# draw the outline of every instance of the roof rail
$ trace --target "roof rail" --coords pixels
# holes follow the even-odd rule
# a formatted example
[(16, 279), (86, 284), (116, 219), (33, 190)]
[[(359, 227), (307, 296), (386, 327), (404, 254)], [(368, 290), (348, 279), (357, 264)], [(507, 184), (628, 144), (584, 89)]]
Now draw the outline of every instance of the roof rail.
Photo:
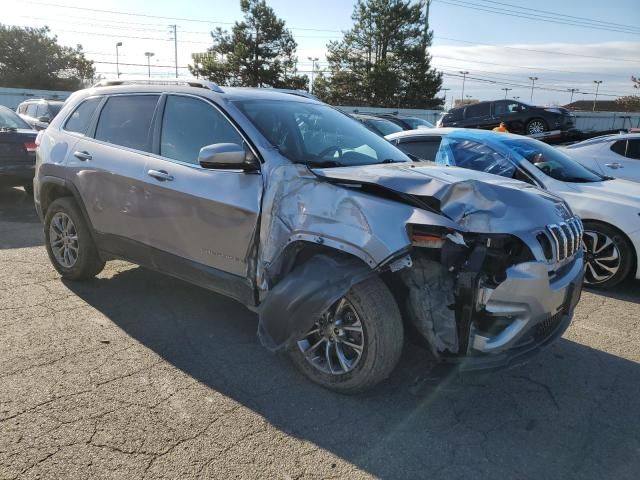
[(217, 84), (209, 81), (192, 78), (174, 78), (160, 79), (138, 78), (128, 78), (126, 79), (120, 79), (102, 80), (93, 85), (93, 87), (100, 87), (124, 85), (182, 85), (207, 89), (219, 93), (225, 93)]
[(266, 88), (263, 90), (270, 90), (275, 91), (280, 93), (284, 93), (294, 95), (319, 101), (320, 99), (316, 96), (311, 93), (307, 92), (306, 90), (298, 89), (273, 88), (272, 88)]

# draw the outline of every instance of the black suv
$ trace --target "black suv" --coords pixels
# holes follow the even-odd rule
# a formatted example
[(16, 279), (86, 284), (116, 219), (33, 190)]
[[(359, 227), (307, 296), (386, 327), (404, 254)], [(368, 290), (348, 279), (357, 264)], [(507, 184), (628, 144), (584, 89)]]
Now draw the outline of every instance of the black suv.
[(438, 126), (445, 127), (464, 127), (469, 128), (492, 129), (504, 121), (510, 132), (531, 135), (538, 134), (552, 130), (559, 130), (566, 131), (575, 128), (575, 116), (566, 109), (561, 107), (544, 107), (532, 106), (518, 101), (506, 100), (487, 101), (451, 109), (438, 121)]

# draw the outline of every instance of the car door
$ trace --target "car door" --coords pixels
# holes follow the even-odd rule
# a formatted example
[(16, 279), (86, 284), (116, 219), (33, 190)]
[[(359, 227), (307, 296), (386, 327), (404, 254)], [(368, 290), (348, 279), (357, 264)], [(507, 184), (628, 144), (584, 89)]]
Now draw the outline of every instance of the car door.
[(204, 146), (219, 143), (233, 143), (248, 146), (242, 135), (219, 108), (206, 99), (188, 95), (171, 94), (165, 97), (163, 113), (156, 126), (157, 132), (156, 155), (147, 159), (144, 169), (144, 205), (145, 243), (191, 265), (200, 265), (240, 277), (250, 276), (250, 261), (256, 237), (262, 191), (262, 178), (261, 174), (232, 170), (202, 168), (198, 163), (199, 150)]
[(610, 151), (597, 159), (601, 168), (606, 174), (611, 176), (633, 180), (640, 181), (640, 139), (632, 138), (614, 141), (613, 144), (605, 144)]
[(77, 169), (74, 182), (79, 191), (94, 229), (98, 232), (105, 235), (104, 240), (110, 242), (109, 249), (118, 254), (121, 243), (126, 240), (141, 240), (146, 236), (144, 221), (144, 184), (143, 180), (145, 164), (151, 151), (151, 125), (160, 94), (121, 94), (108, 96), (87, 136), (81, 138), (75, 145), (68, 161), (68, 167)]
[(491, 122), (489, 122), (488, 128), (496, 128), (501, 122), (505, 122), (509, 131), (519, 131), (522, 127), (522, 121), (520, 117), (520, 103), (510, 100), (500, 100), (492, 103), (492, 109)]

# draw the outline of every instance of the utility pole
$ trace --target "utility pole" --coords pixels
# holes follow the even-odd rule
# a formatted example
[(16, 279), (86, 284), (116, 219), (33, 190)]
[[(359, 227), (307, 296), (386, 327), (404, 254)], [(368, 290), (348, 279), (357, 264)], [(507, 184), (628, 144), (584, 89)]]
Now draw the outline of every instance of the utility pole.
[(120, 76), (119, 67), (119, 50), (118, 52), (119, 47), (123, 45), (122, 42), (117, 42), (116, 45), (116, 62), (117, 78), (121, 77)]
[(460, 71), (459, 73), (463, 75), (462, 91), (461, 98), (462, 105), (464, 105), (464, 91), (465, 87), (466, 75), (470, 73), (467, 71)]
[(567, 90), (571, 92), (570, 103), (570, 105), (573, 101), (573, 97), (575, 92), (579, 92), (579, 89), (575, 88), (571, 88)]
[(604, 82), (601, 80), (594, 80), (594, 82), (596, 85), (595, 96), (593, 104), (593, 108), (592, 111), (595, 112), (597, 99), (599, 86), (599, 85)]
[(426, 2), (425, 21), (425, 29), (424, 36), (425, 48), (426, 48), (428, 44), (429, 28), (429, 20), (430, 8), (431, 0), (427, 0)]
[(169, 25), (172, 30), (173, 37), (174, 43), (174, 51), (175, 71), (175, 77), (178, 78), (178, 68), (177, 47), (177, 25), (173, 24), (175, 25)]
[(148, 78), (150, 78), (150, 58), (155, 55), (153, 52), (146, 52), (143, 54), (147, 57), (148, 69)]
[(309, 90), (311, 94), (312, 92), (313, 94), (313, 89), (314, 75), (316, 62), (318, 62), (319, 58), (317, 57), (308, 57), (308, 60), (312, 62), (311, 77), (311, 81)]
[(532, 104), (533, 100), (533, 96), (535, 81), (538, 80), (538, 77), (529, 77), (529, 78), (532, 82), (531, 92), (530, 101)]
[(511, 88), (505, 88), (507, 87), (501, 89), (501, 90), (505, 91), (505, 97), (504, 97), (506, 100), (508, 92), (513, 89)]

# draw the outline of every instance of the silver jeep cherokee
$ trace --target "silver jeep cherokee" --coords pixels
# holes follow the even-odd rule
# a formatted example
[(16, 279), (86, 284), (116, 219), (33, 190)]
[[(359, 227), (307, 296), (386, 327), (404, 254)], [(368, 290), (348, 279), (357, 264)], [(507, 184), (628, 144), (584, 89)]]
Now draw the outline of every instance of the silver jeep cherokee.
[(300, 92), (224, 87), (197, 80), (157, 81), (103, 81), (95, 87), (75, 93), (38, 140), (35, 202), (43, 223), (49, 259), (64, 278), (78, 280), (96, 276), (110, 258), (125, 259), (234, 298), (259, 314), (258, 335), (263, 345), (274, 351), (287, 351), (296, 365), (313, 381), (340, 392), (359, 392), (388, 377), (400, 357), (406, 328), (423, 336), (436, 360), (459, 363), (460, 369), (484, 369), (517, 363), (564, 333), (581, 292), (583, 274), (582, 225), (561, 199), (520, 182), (458, 168), (415, 161), (347, 115)]

